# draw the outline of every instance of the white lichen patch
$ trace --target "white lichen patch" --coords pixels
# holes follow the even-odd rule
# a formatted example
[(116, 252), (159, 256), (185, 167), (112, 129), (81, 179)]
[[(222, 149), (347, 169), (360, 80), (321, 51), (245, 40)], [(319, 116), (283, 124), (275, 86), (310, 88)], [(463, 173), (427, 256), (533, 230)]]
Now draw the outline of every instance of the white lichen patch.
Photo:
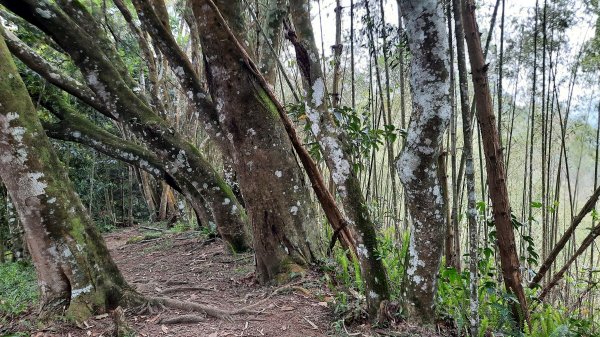
[(223, 205), (227, 205), (231, 203), (231, 200), (229, 198), (225, 198), (222, 204)]
[(357, 255), (360, 257), (368, 258), (369, 254), (367, 248), (363, 245), (365, 244), (360, 243), (357, 247)]
[(344, 154), (342, 150), (341, 146), (338, 140), (332, 137), (327, 136), (323, 138), (320, 142), (322, 147), (327, 154), (333, 165), (332, 169), (332, 178), (337, 187), (340, 192), (340, 194), (344, 195), (345, 189), (343, 185), (347, 179), (350, 173), (350, 164), (348, 160), (344, 158)]
[(71, 300), (75, 299), (76, 298), (85, 293), (88, 293), (92, 291), (93, 287), (92, 285), (88, 285), (88, 286), (81, 288), (77, 289), (73, 289), (71, 293)]
[(283, 174), (282, 171), (278, 170), (276, 170), (275, 173), (274, 173), (277, 178), (281, 178)]
[(317, 107), (322, 105), (323, 103), (323, 99), (325, 95), (325, 87), (323, 79), (319, 77), (315, 81), (312, 87), (312, 103)]
[(24, 191), (25, 197), (39, 196), (44, 194), (45, 190), (48, 185), (40, 179), (44, 177), (44, 174), (40, 172), (34, 172), (32, 173), (28, 173), (23, 176), (19, 179), (19, 184), (23, 189), (20, 191)]
[(415, 178), (414, 173), (420, 164), (421, 160), (417, 155), (410, 151), (404, 151), (399, 159), (396, 164), (397, 171), (401, 179), (405, 183), (409, 183)]
[(297, 215), (297, 213), (299, 209), (297, 206), (292, 206), (290, 209), (290, 213), (294, 215)]
[(52, 18), (53, 15), (51, 11), (47, 9), (37, 8), (36, 7), (35, 11), (37, 14), (43, 18), (48, 19)]

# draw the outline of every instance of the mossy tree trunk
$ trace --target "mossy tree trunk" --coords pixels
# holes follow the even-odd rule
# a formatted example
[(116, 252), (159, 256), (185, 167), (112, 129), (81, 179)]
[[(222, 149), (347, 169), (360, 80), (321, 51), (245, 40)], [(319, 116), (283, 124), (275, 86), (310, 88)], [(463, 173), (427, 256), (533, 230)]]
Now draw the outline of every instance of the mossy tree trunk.
[(306, 108), (307, 120), (313, 135), (318, 141), (326, 163), (331, 173), (337, 192), (343, 203), (345, 214), (348, 218), (353, 238), (356, 243), (356, 255), (360, 264), (361, 274), (365, 287), (368, 311), (372, 318), (376, 319), (381, 301), (389, 299), (389, 288), (385, 268), (377, 250), (377, 239), (374, 224), (368, 210), (361, 188), (360, 182), (354, 170), (348, 141), (344, 131), (336, 125), (335, 118), (330, 107), (325, 81), (320, 62), (319, 52), (315, 42), (310, 16), (310, 4), (308, 0), (290, 2), (290, 15), (296, 30), (287, 29), (287, 38), (293, 43), (296, 53), (296, 59), (302, 76), (304, 88), (306, 92)]
[(293, 271), (293, 267), (304, 267), (320, 255), (317, 233), (315, 213), (301, 169), (296, 161), (290, 140), (279, 117), (277, 109), (269, 96), (240, 60), (244, 57), (227, 30), (222, 27), (221, 13), (237, 38), (243, 41), (246, 27), (239, 1), (216, 1), (217, 10), (205, 1), (193, 1), (193, 8), (198, 24), (205, 58), (211, 96), (216, 103), (222, 129), (229, 141), (234, 164), (253, 226), (258, 278), (263, 282), (274, 279), (283, 280), (289, 277), (285, 273)]
[[(199, 222), (208, 224), (207, 219), (214, 219), (218, 232), (233, 252), (240, 252), (250, 249), (252, 240), (246, 224), (247, 218), (242, 206), (238, 203), (237, 198), (232, 198), (230, 193), (233, 193), (222, 178), (210, 169), (210, 165), (205, 162), (199, 162), (205, 165), (204, 173), (198, 177), (199, 181), (193, 184), (183, 171), (179, 170), (175, 172), (169, 171), (157, 155), (140, 145), (122, 139), (98, 127), (82, 116), (65, 103), (57, 99), (54, 103), (56, 107), (43, 103), (61, 119), (58, 123), (44, 125), (47, 134), (54, 138), (81, 143), (114, 158), (139, 167), (152, 175), (157, 179), (165, 181), (168, 185), (184, 196), (196, 213)], [(203, 194), (199, 193), (198, 183), (207, 184), (207, 180), (223, 188), (206, 189)], [(231, 212), (234, 205), (237, 212)], [(59, 108), (60, 112), (55, 110)]]
[(68, 315), (76, 319), (115, 308), (131, 297), (127, 294), (133, 294), (111, 258), (102, 238), (96, 229), (75, 192), (65, 170), (59, 161), (37, 117), (35, 109), (2, 37), (0, 38), (0, 174), (14, 203), (25, 230), (25, 237), (37, 272), (41, 296), (41, 313), (43, 317), (62, 313), (66, 309)]
[[(93, 106), (104, 115), (120, 122), (133, 132), (153, 152), (170, 176), (177, 175), (186, 181), (186, 185), (194, 189), (209, 202), (222, 204), (227, 208), (222, 216), (231, 219), (218, 224), (223, 228), (231, 226), (231, 232), (244, 228), (243, 233), (237, 235), (245, 240), (239, 247), (246, 247), (251, 243), (247, 238), (247, 219), (230, 187), (217, 178), (218, 174), (199, 152), (197, 148), (187, 141), (153, 110), (143, 97), (135, 93), (133, 81), (124, 68), (122, 61), (94, 19), (79, 1), (59, 1), (55, 4), (44, 0), (40, 1), (27, 0), (18, 3), (1, 0), (2, 4), (52, 37), (71, 58), (84, 76), (87, 86), (78, 91), (63, 85), (62, 88), (77, 96), (93, 96), (92, 101), (99, 101)], [(212, 104), (199, 95), (193, 95), (197, 101), (195, 106), (202, 112), (206, 129), (214, 133), (217, 125)], [(55, 77), (45, 69), (40, 69), (50, 78)], [(70, 81), (57, 82), (61, 85)]]
[(433, 323), (435, 316), (435, 297), (437, 289), (437, 280), (443, 252), (445, 228), (447, 227), (442, 187), (437, 174), (437, 163), (444, 133), (449, 123), (451, 114), (448, 42), (448, 37), (445, 26), (443, 2), (436, 0), (417, 1), (407, 0), (399, 3), (406, 27), (410, 51), (412, 55), (410, 79), (412, 95), (412, 114), (407, 134), (405, 146), (397, 162), (397, 169), (404, 186), (407, 203), (412, 219), (404, 285), (405, 294), (404, 306), (409, 316), (416, 321), (424, 323)]

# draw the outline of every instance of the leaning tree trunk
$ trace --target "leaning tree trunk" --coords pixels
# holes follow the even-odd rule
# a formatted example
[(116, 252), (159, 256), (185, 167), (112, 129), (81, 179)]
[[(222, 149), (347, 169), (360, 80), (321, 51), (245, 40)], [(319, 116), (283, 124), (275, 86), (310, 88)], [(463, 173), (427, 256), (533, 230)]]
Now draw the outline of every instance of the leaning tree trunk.
[[(151, 174), (158, 180), (162, 180), (185, 197), (196, 213), (199, 222), (209, 223), (205, 219), (214, 218), (218, 232), (227, 244), (229, 249), (234, 252), (242, 252), (251, 248), (252, 239), (247, 226), (247, 217), (244, 210), (226, 183), (211, 167), (208, 162), (198, 161), (204, 166), (203, 174), (198, 177), (198, 181), (190, 181), (185, 170), (169, 171), (163, 161), (155, 154), (142, 146), (129, 141), (125, 141), (95, 125), (72, 109), (69, 105), (57, 98), (51, 102), (42, 101), (43, 105), (60, 119), (58, 123), (44, 124), (45, 131), (50, 137), (63, 140), (77, 142), (90, 147), (109, 156), (140, 168)], [(199, 193), (202, 184), (210, 184), (221, 188), (206, 188), (203, 193)], [(205, 208), (209, 205), (210, 211)]]
[(239, 1), (215, 1), (216, 6), (211, 6), (208, 1), (194, 1), (193, 8), (200, 32), (211, 95), (216, 103), (223, 132), (227, 134), (235, 168), (253, 226), (258, 279), (263, 282), (275, 279), (284, 280), (289, 277), (289, 272), (313, 262), (320, 254), (318, 242), (315, 213), (302, 172), (295, 158), (291, 143), (279, 118), (277, 108), (261, 85), (248, 71), (240, 61), (244, 56), (226, 27), (222, 27), (224, 18), (233, 31), (242, 37), (245, 26)]
[(329, 105), (323, 72), (320, 63), (319, 53), (314, 38), (310, 16), (310, 4), (308, 0), (300, 1), (291, 1), (290, 12), (296, 31), (287, 26), (286, 38), (294, 45), (297, 63), (301, 73), (306, 94), (306, 106), (309, 125), (313, 135), (318, 141), (326, 163), (329, 169), (338, 194), (344, 206), (344, 211), (349, 221), (351, 232), (357, 248), (355, 252), (360, 265), (362, 281), (364, 282), (368, 311), (372, 319), (376, 319), (381, 301), (389, 299), (389, 290), (386, 272), (382, 261), (377, 251), (377, 239), (374, 224), (367, 208), (359, 180), (353, 168), (349, 144), (343, 131), (335, 124), (335, 118)]
[(497, 234), (503, 277), (507, 290), (516, 296), (519, 304), (513, 308), (521, 326), (525, 319), (529, 324), (529, 314), (524, 291), (521, 281), (521, 276), (511, 216), (510, 204), (508, 194), (502, 149), (499, 144), (499, 136), (495, 119), (487, 74), (488, 66), (485, 61), (481, 46), (480, 35), (474, 12), (476, 7), (472, 1), (463, 1), (462, 13), (465, 35), (471, 66), (472, 80), (474, 85), (476, 109), (481, 131), (486, 162), (487, 180)]
[[(169, 174), (184, 176), (188, 184), (192, 186), (210, 202), (221, 202), (234, 215), (242, 211), (236, 203), (231, 202), (235, 197), (228, 186), (215, 179), (204, 179), (217, 174), (194, 145), (187, 141), (178, 133), (151, 108), (144, 98), (135, 93), (133, 81), (124, 68), (124, 63), (113, 48), (95, 20), (80, 2), (62, 0), (55, 3), (43, 0), (38, 1), (28, 0), (17, 3), (4, 0), (0, 0), (1, 3), (51, 36), (70, 57), (84, 76), (88, 87), (80, 85), (64, 85), (74, 82), (61, 76), (57, 79), (50, 73), (48, 77), (65, 90), (86, 102), (91, 100), (97, 110), (109, 118), (118, 120), (129, 128), (160, 160)], [(214, 133), (218, 126), (216, 119), (214, 106), (202, 94), (192, 95), (194, 106), (202, 113), (206, 131)], [(211, 194), (218, 189), (230, 196), (220, 199), (212, 199)], [(47, 71), (41, 68), (40, 72)]]
[(435, 297), (437, 286), (437, 277), (440, 267), (443, 250), (446, 219), (441, 188), (437, 173), (437, 162), (444, 132), (449, 123), (451, 112), (448, 49), (448, 37), (446, 31), (442, 1), (431, 0), (423, 1), (412, 0), (400, 2), (402, 14), (405, 21), (410, 50), (412, 54), (410, 82), (413, 98), (413, 111), (406, 139), (406, 145), (397, 162), (397, 169), (405, 188), (405, 193), (412, 220), (404, 286), (406, 293), (404, 305), (410, 317), (424, 323), (431, 323), (435, 316)]
[(35, 109), (2, 37), (0, 38), (0, 174), (15, 205), (25, 230), (25, 236), (37, 273), (41, 296), (41, 312), (43, 317), (53, 314), (61, 314), (65, 307), (72, 318), (81, 319), (93, 313), (114, 309), (133, 294), (111, 258), (102, 238), (96, 229), (75, 192), (62, 165), (59, 161), (37, 118)]

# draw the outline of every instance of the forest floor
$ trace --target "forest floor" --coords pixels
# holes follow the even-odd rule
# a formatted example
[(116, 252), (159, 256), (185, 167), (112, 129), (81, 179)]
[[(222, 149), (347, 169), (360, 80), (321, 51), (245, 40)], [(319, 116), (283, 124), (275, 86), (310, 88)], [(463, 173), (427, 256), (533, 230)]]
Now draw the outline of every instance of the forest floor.
[[(231, 255), (225, 251), (223, 243), (218, 239), (208, 239), (196, 232), (171, 233), (166, 232), (153, 236), (137, 227), (120, 230), (104, 236), (112, 256), (128, 282), (144, 295), (168, 297), (184, 301), (190, 301), (225, 310), (233, 310), (257, 303), (253, 308), (260, 314), (235, 315), (224, 319), (205, 317), (200, 322), (181, 324), (168, 324), (164, 320), (194, 313), (179, 310), (165, 309), (143, 314), (130, 309), (125, 311), (125, 319), (137, 336), (192, 336), (196, 337), (255, 336), (421, 336), (442, 336), (405, 323), (390, 329), (377, 329), (365, 324), (345, 325), (339, 315), (334, 315), (336, 304), (335, 293), (326, 286), (321, 273), (311, 271), (282, 287), (261, 286), (255, 282), (253, 254)], [(94, 317), (78, 324), (58, 322), (41, 330), (27, 327), (35, 326), (35, 315), (31, 312), (18, 322), (13, 322), (13, 331), (28, 331), (29, 335), (36, 337), (64, 336), (68, 337), (85, 336), (114, 336), (113, 316), (107, 314)]]

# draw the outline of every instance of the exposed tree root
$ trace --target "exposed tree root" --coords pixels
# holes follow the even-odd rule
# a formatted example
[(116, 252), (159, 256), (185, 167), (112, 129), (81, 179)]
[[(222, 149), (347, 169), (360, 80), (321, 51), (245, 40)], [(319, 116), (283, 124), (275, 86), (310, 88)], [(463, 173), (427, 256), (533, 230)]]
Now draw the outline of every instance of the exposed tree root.
[[(282, 286), (276, 289), (265, 298), (240, 309), (230, 311), (202, 305), (192, 302), (182, 301), (161, 297), (155, 297), (149, 298), (149, 303), (148, 307), (151, 307), (150, 303), (161, 305), (165, 307), (189, 311), (196, 311), (215, 318), (231, 320), (231, 316), (243, 314), (260, 314), (261, 311), (252, 310), (266, 302), (274, 296), (286, 290), (299, 290), (305, 294), (310, 293), (304, 288), (297, 285), (305, 281), (303, 280), (291, 284)], [(200, 322), (204, 320), (205, 316), (195, 315), (179, 315), (174, 317), (162, 319), (159, 323), (166, 324), (187, 324)]]
[(203, 287), (193, 286), (181, 286), (179, 287), (174, 287), (165, 289), (161, 291), (162, 294), (166, 294), (178, 292), (183, 291), (214, 291), (214, 289), (207, 288)]
[(159, 323), (164, 324), (189, 324), (201, 322), (205, 320), (205, 316), (193, 315), (179, 315), (177, 316), (168, 318), (164, 318), (160, 320), (159, 319)]
[(257, 314), (261, 313), (250, 309), (253, 307), (250, 306), (235, 310), (225, 310), (203, 305), (197, 303), (177, 300), (169, 298), (161, 297), (151, 297), (149, 299), (152, 304), (163, 305), (161, 306), (177, 309), (188, 311), (193, 311), (200, 312), (208, 316), (209, 316), (221, 319), (229, 319), (230, 316), (244, 314)]

